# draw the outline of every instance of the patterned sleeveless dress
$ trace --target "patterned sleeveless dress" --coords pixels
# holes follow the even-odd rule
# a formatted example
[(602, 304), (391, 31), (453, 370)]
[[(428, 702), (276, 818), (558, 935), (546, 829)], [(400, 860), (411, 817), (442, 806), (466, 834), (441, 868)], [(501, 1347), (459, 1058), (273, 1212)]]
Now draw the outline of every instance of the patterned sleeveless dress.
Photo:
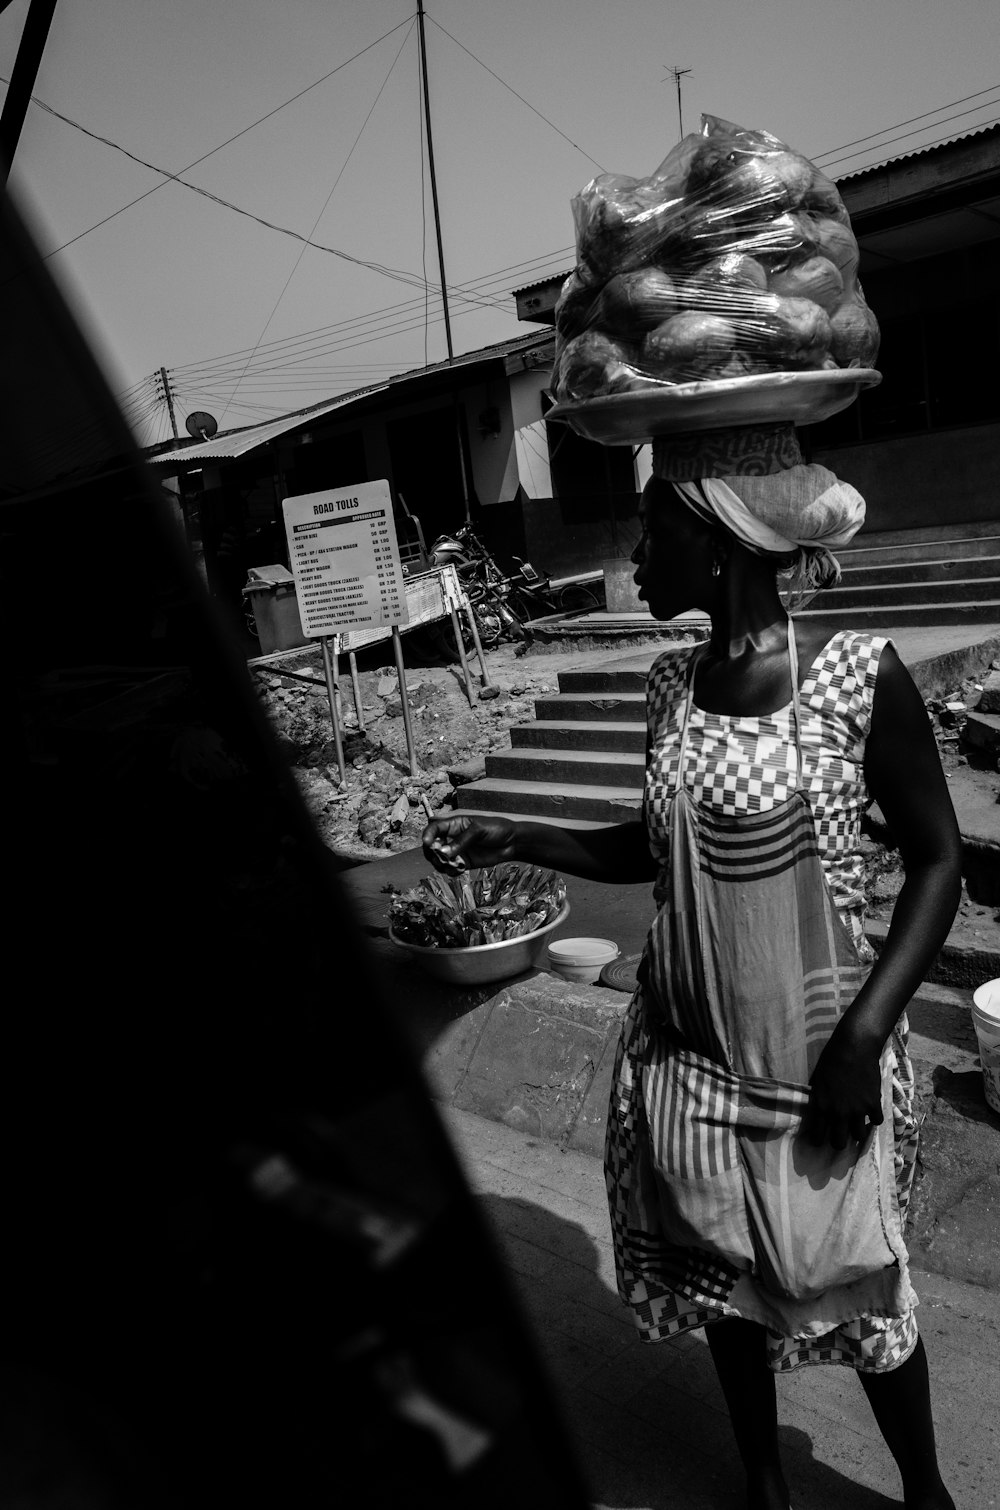
[[(688, 1246), (682, 1264), (666, 1245), (643, 1090), (654, 995), (648, 983), (637, 988), (625, 1017), (614, 1073), (605, 1162), (619, 1293), (631, 1310), (642, 1340), (656, 1341), (740, 1312), (732, 1274)], [(647, 715), (651, 752), (643, 797), (652, 853), (661, 866), (654, 898), (662, 905), (668, 894), (670, 804), (678, 781), (700, 805), (732, 819), (770, 811), (788, 800), (796, 788), (797, 768), (792, 705), (762, 717), (726, 716), (689, 707), (682, 771), (678, 771), (689, 665), (697, 646), (668, 650), (652, 665), (647, 684)], [(800, 691), (801, 789), (809, 799), (822, 871), (837, 911), (848, 927), (862, 965), (875, 958), (864, 934), (865, 903), (861, 883), (860, 820), (869, 799), (862, 768), (880, 656), (888, 641), (870, 634), (840, 631), (831, 638), (808, 670)], [(917, 1341), (913, 1292), (903, 1314), (863, 1314), (819, 1333), (815, 1323), (794, 1336), (768, 1326), (768, 1364), (778, 1373), (809, 1363), (834, 1362), (865, 1372), (887, 1372), (906, 1360)], [(896, 1027), (883, 1058), (883, 1075), (891, 1082), (893, 1174), (900, 1221), (904, 1220), (916, 1158), (917, 1131), (905, 1015)]]

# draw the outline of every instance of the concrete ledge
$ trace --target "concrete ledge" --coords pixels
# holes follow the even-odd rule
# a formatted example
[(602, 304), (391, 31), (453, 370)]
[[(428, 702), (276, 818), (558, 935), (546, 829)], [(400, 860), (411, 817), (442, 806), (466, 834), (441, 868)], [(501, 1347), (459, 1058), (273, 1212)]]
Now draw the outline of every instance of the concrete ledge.
[(624, 622), (613, 622), (597, 625), (583, 619), (556, 626), (545, 626), (537, 621), (528, 628), (532, 653), (573, 650), (588, 651), (604, 651), (691, 642), (708, 638), (708, 631), (696, 626), (672, 626), (668, 624), (645, 627)]
[(922, 657), (909, 664), (910, 673), (924, 698), (932, 698), (954, 689), (968, 676), (979, 673), (1000, 655), (1000, 636), (989, 635), (958, 648)]
[[(985, 981), (1000, 978), (1000, 949), (963, 940), (959, 942), (949, 939), (938, 954), (927, 974), (926, 981), (932, 984), (970, 991)], [(866, 936), (877, 952), (881, 949), (888, 932), (889, 924), (868, 918), (865, 926)]]
[(504, 983), (467, 990), (440, 984), (380, 950), (386, 974), (387, 1000), (406, 1003), (399, 1016), (436, 1100), (559, 1145), (601, 1157), (615, 1050), (628, 996), (602, 987), (573, 984), (538, 970)]

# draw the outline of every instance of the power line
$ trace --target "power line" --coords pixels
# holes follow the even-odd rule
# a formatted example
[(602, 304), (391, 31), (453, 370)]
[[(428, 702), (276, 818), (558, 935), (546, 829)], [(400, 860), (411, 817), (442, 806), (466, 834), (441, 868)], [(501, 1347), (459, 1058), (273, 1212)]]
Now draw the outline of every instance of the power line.
[[(32, 102), (39, 108), (80, 132), (122, 154), (134, 162), (195, 193), (265, 227), (344, 260), (413, 286), (422, 286), (419, 276), (366, 259), (357, 257), (340, 249), (315, 242), (298, 232), (270, 221), (233, 203), (218, 195), (140, 157), (118, 143), (91, 130), (32, 95)], [(7, 82), (1, 74), (0, 82)]]
[[(302, 355), (302, 347), (328, 336), (347, 333), (363, 333), (376, 320), (395, 320), (423, 305), (423, 299), (400, 302), (360, 316), (352, 316), (325, 327), (264, 343), (259, 350), (265, 356)], [(472, 283), (508, 283), (514, 274), (527, 275), (524, 270), (531, 267), (536, 275), (545, 264), (556, 264), (561, 268), (575, 249), (567, 247), (482, 275)], [(208, 369), (216, 371), (239, 364), (249, 348), (244, 349), (170, 369), (172, 374), (189, 373)], [(505, 311), (509, 310), (509, 303), (505, 300), (495, 306)], [(328, 350), (338, 349), (336, 345), (323, 346), (318, 355)], [(459, 285), (457, 291), (462, 293), (469, 285)]]
[(466, 47), (432, 16), (426, 17), (456, 45), (552, 129), (590, 162), (594, 164), (602, 173), (607, 171), (602, 165), (562, 131), (540, 111), (515, 90), (476, 55)]
[[(894, 143), (919, 135), (924, 131), (933, 129), (960, 119), (980, 109), (985, 109), (1000, 104), (1000, 97), (979, 106), (973, 107), (929, 124), (888, 138), (881, 142), (876, 147), (864, 148), (852, 153), (841, 153), (823, 165), (824, 171), (833, 164), (848, 161), (853, 158), (866, 155), (869, 151), (882, 151)], [(929, 146), (945, 140), (955, 133), (949, 133), (944, 137), (937, 138), (934, 142), (923, 144)], [(978, 123), (982, 126), (994, 124), (996, 117), (989, 121)]]
[[(285, 101), (181, 169), (181, 173), (188, 172), (301, 98), (378, 45), (402, 26), (412, 22), (412, 16), (398, 23), (373, 42)], [(41, 261), (49, 259), (151, 195), (164, 186), (161, 182), (128, 203), (42, 256)], [(0, 75), (0, 82), (9, 83), (8, 79)], [(41, 101), (32, 95), (33, 102), (42, 105)]]
[[(363, 134), (396, 66), (413, 27), (412, 20), (370, 108), (351, 146), (318, 214), (291, 270), (288, 275), (263, 327), (261, 333), (233, 390), (235, 394), (258, 348), (305, 253), (306, 246), (323, 216)], [(228, 403), (219, 422), (228, 410)]]
[[(421, 290), (427, 287), (426, 280), (419, 275), (396, 269), (374, 261), (357, 257), (340, 249), (317, 242), (291, 229), (270, 221), (219, 196), (139, 157), (117, 143), (96, 133), (33, 96), (33, 102), (46, 112), (68, 125), (181, 186), (267, 228), (288, 236), (312, 248)], [(453, 288), (449, 285), (449, 292), (485, 307), (495, 307), (497, 302), (477, 294), (474, 289)]]
[[(901, 127), (911, 125), (932, 115), (939, 114), (941, 110), (950, 109), (955, 105), (964, 104), (985, 94), (992, 94), (999, 86), (995, 84), (987, 88), (957, 99), (908, 119), (894, 124), (879, 131), (818, 154), (814, 161), (818, 161), (819, 157), (829, 157), (843, 152), (847, 149), (875, 139), (884, 135), (886, 131), (893, 131)], [(934, 129), (931, 125), (927, 129)]]

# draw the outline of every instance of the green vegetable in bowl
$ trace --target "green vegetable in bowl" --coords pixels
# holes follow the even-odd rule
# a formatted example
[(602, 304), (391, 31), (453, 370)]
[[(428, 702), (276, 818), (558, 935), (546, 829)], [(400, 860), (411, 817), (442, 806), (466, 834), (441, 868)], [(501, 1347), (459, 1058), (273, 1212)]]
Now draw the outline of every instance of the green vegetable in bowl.
[(392, 898), (389, 910), (389, 923), (398, 940), (423, 947), (464, 948), (499, 942), (533, 933), (557, 917), (566, 900), (566, 882), (556, 872), (514, 862), (506, 862), (449, 878), (435, 873), (421, 879), (417, 886)]

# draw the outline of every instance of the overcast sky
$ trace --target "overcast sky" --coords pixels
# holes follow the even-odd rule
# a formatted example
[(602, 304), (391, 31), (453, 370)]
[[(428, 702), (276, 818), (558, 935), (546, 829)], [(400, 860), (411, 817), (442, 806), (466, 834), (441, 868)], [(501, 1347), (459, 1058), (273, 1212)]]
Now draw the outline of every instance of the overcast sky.
[[(415, 3), (401, 0), (59, 0), (10, 179), (52, 268), (79, 308), (143, 441), (168, 437), (166, 414), (146, 379), (167, 367), (181, 422), (192, 409), (208, 409), (225, 429), (294, 409), (447, 356), (439, 299), (426, 300), (419, 281), (440, 279), (422, 133)], [(675, 68), (689, 70), (682, 78), (683, 129), (697, 131), (703, 111), (772, 132), (838, 176), (1000, 118), (1000, 4), (995, 0), (839, 0), (835, 5), (784, 1), (626, 0), (615, 6), (584, 0), (427, 0), (427, 39), (433, 136), (455, 352), (523, 334), (509, 291), (573, 264), (571, 197), (599, 170), (647, 175), (680, 138)], [(9, 79), (29, 1), (13, 0), (0, 15), (0, 74)], [(208, 192), (201, 195), (130, 159), (108, 142)]]

